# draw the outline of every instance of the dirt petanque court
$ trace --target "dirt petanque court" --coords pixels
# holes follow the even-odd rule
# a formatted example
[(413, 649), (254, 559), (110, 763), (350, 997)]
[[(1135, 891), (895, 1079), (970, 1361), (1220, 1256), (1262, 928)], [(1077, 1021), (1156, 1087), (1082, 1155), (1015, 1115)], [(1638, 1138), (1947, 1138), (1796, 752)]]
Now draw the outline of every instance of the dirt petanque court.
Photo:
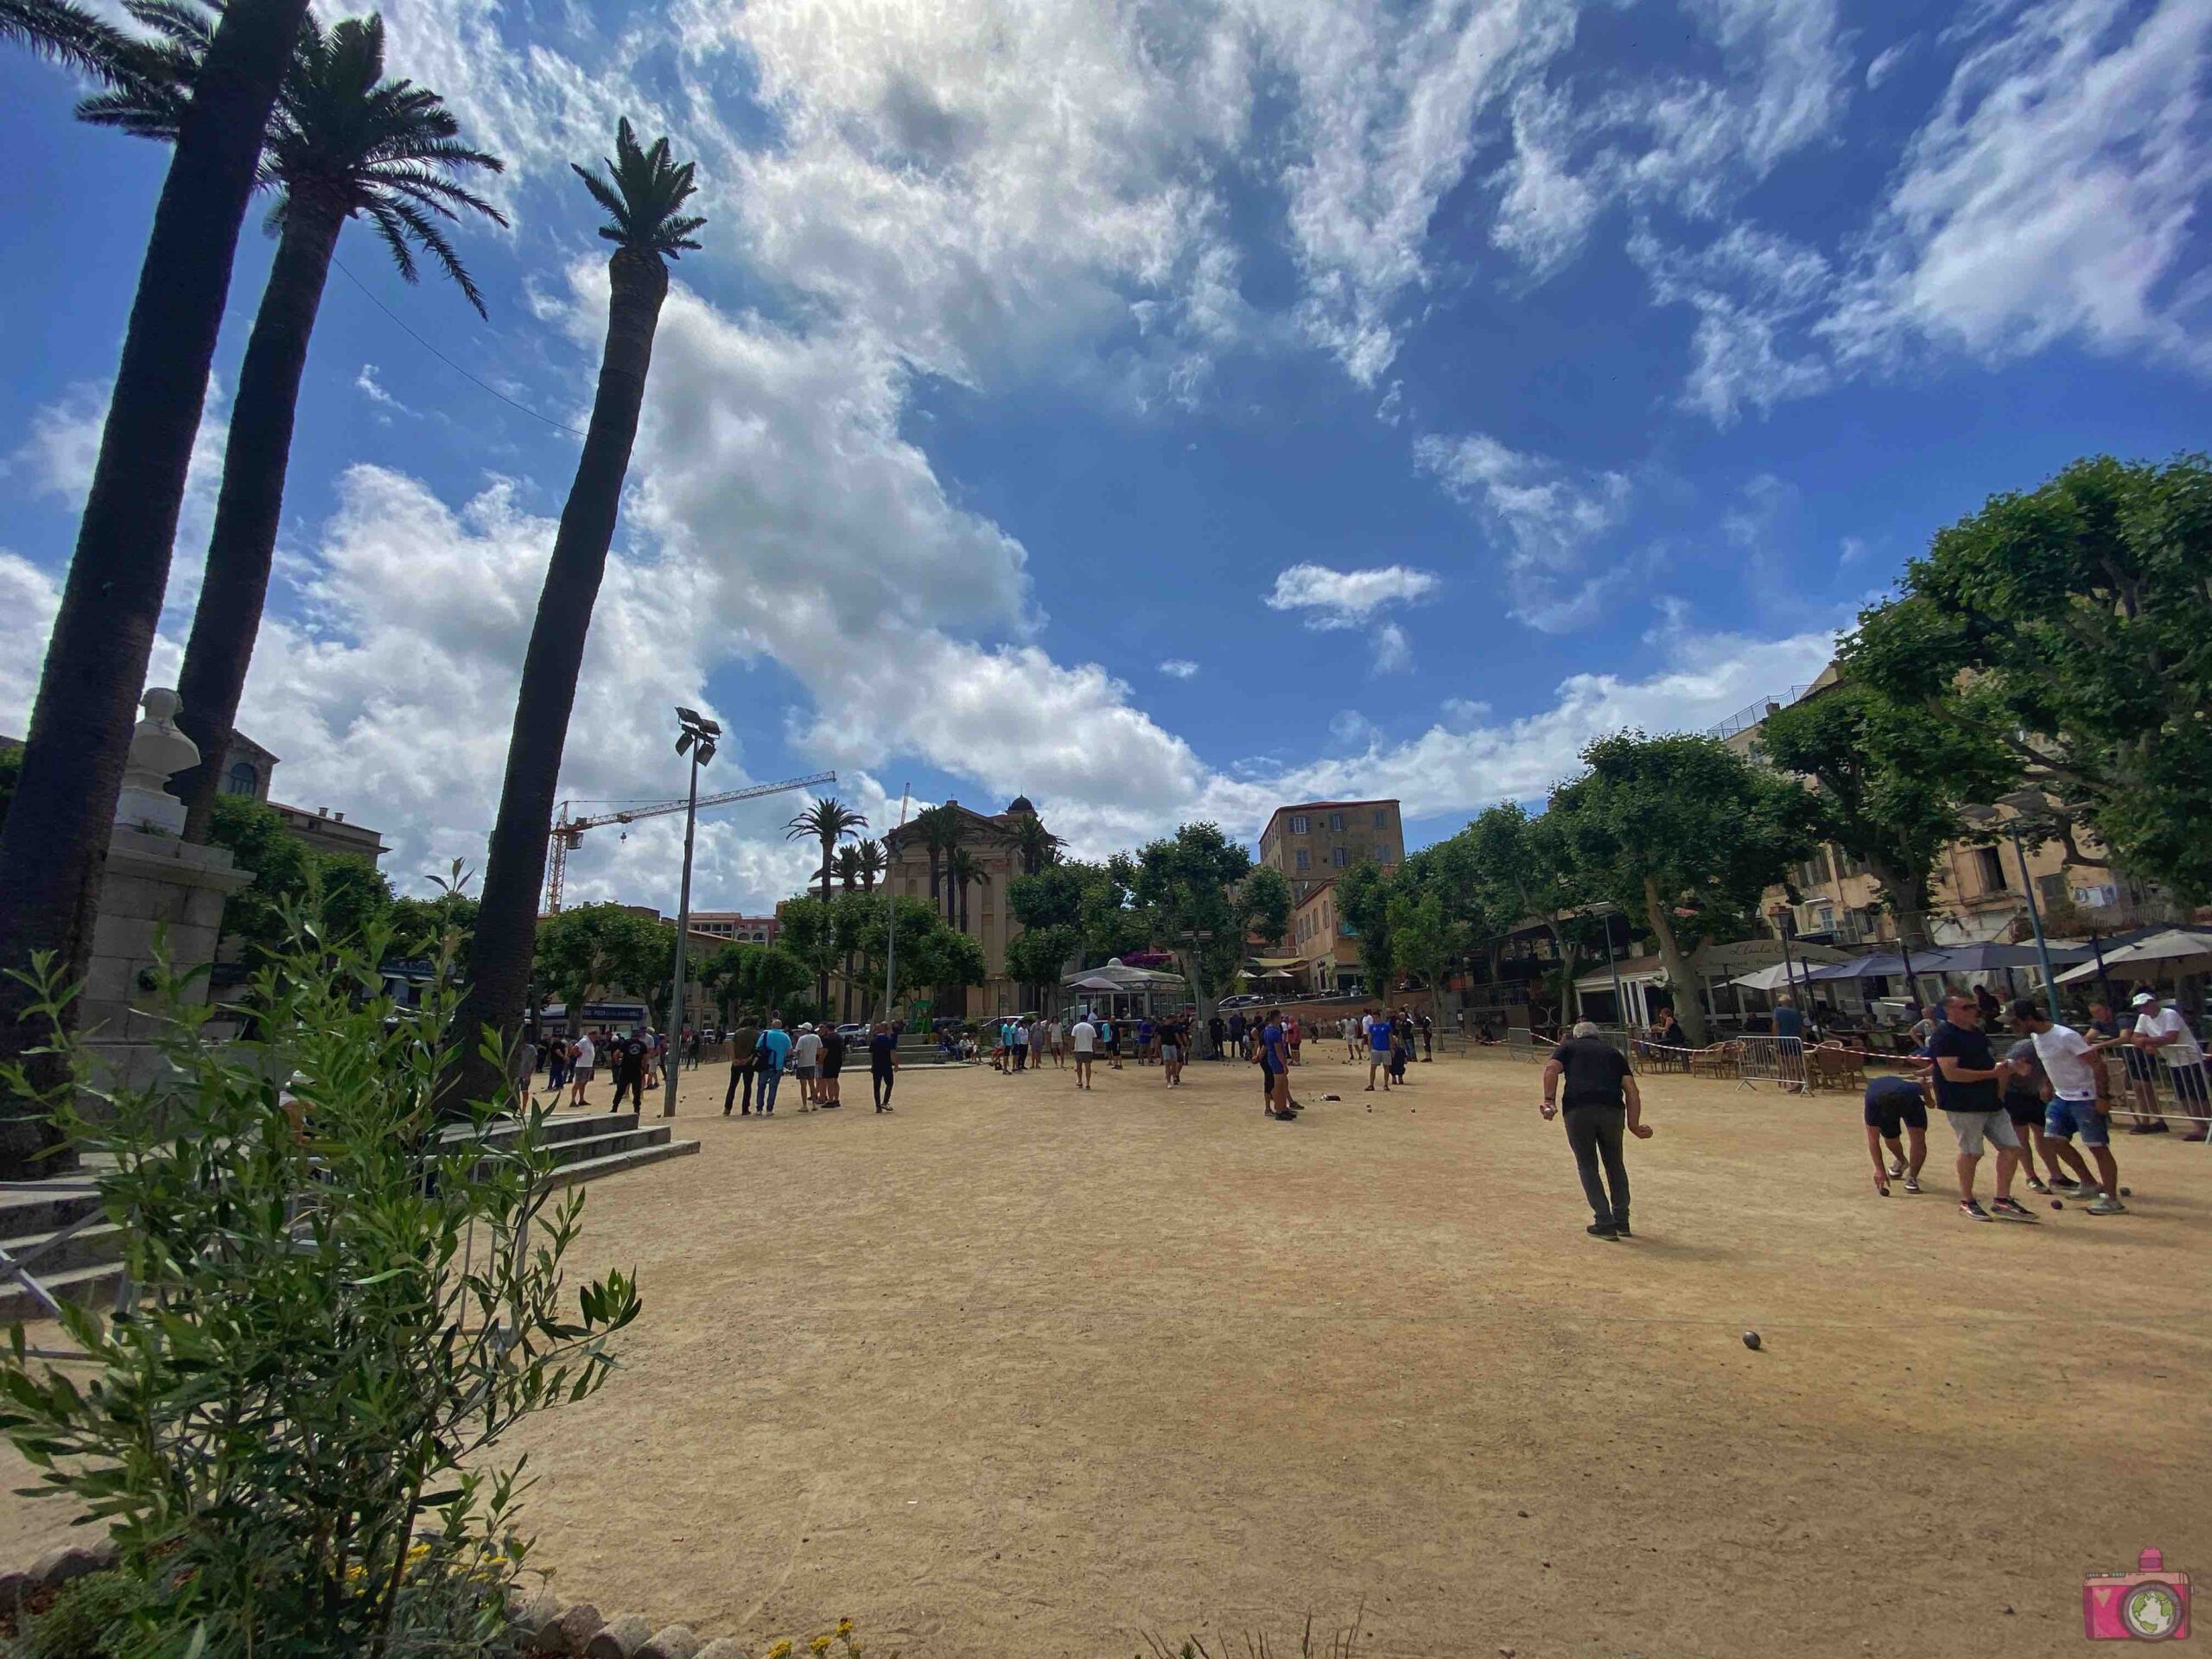
[[(977, 1068), (904, 1073), (892, 1116), (870, 1112), (866, 1074), (848, 1075), (842, 1110), (800, 1116), (790, 1085), (773, 1121), (722, 1119), (721, 1069), (687, 1073), (678, 1128), (702, 1153), (594, 1185), (575, 1269), (635, 1266), (646, 1308), (604, 1394), (516, 1433), (539, 1479), (525, 1513), (562, 1595), (766, 1644), (851, 1617), (876, 1654), (1129, 1656), (1189, 1634), (1294, 1652), (1297, 1629), (1359, 1625), (1361, 1653), (1429, 1656), (2038, 1655), (2082, 1651), (2082, 1580), (2156, 1547), (2212, 1591), (2212, 1155), (2167, 1136), (2115, 1139), (2133, 1214), (2104, 1219), (2032, 1198), (2041, 1224), (1971, 1224), (1955, 1213), (1950, 1139), (1937, 1119), (1923, 1196), (1873, 1194), (1855, 1096), (1795, 1097), (1688, 1078), (1645, 1080), (1651, 1141), (1630, 1144), (1637, 1239), (1593, 1241), (1561, 1129), (1538, 1118), (1536, 1069), (1491, 1052), (1415, 1066), (1406, 1090), (1367, 1096), (1358, 1071), (1309, 1043), (1296, 1124), (1264, 1122), (1253, 1067), (1196, 1062), (1173, 1092), (1154, 1067), (1011, 1077)], [(62, 1531), (54, 1506), (7, 1498), (0, 1557), (19, 1566)]]

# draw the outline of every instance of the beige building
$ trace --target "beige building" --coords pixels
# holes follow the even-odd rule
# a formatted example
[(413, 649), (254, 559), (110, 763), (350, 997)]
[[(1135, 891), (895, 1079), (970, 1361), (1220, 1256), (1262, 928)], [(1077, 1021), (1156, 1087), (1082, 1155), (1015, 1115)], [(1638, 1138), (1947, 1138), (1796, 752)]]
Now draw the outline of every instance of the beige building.
[(1317, 993), (1351, 988), (1363, 978), (1358, 942), (1338, 911), (1336, 879), (1332, 875), (1320, 881), (1294, 910), (1284, 955), (1296, 957), (1301, 963), (1306, 988)]
[(1317, 887), (1357, 863), (1371, 858), (1390, 870), (1404, 861), (1404, 839), (1399, 802), (1394, 799), (1313, 802), (1281, 807), (1272, 815), (1260, 838), (1260, 861), (1282, 873), (1290, 883), (1294, 904), (1303, 905)]
[[(1993, 844), (1952, 843), (1940, 855), (1931, 882), (1929, 918), (1933, 944), (1940, 945), (2024, 939), (2031, 931), (2027, 895), (2031, 886), (2048, 936), (2063, 939), (2122, 931), (2149, 923), (2186, 918), (2183, 913), (2157, 893), (2107, 868), (2068, 863), (2060, 842), (2027, 849), (2024, 873), (2019, 849), (2001, 833)], [(1896, 919), (1881, 903), (1881, 887), (1865, 863), (1827, 844), (1794, 869), (1789, 880), (1796, 899), (1780, 885), (1767, 890), (1760, 906), (1771, 928), (1777, 906), (1789, 906), (1798, 939), (1849, 948), (1897, 941)], [(1712, 732), (1738, 753), (1753, 756), (1766, 715), (1806, 697), (1819, 696), (1840, 679), (1832, 662), (1814, 683), (1758, 702)], [(1995, 806), (1997, 827), (2016, 815), (2011, 807)]]
[[(1007, 906), (1007, 884), (1023, 871), (1014, 830), (1020, 820), (1039, 816), (1027, 797), (1017, 797), (1003, 812), (987, 816), (948, 800), (961, 825), (961, 843), (977, 868), (977, 877), (967, 886), (964, 931), (980, 943), (988, 974), (982, 986), (968, 988), (965, 1007), (940, 1007), (934, 1011), (941, 1016), (982, 1017), (1024, 1011), (1027, 988), (1014, 982), (1006, 971), (1006, 947), (1022, 930)], [(896, 895), (930, 899), (930, 849), (912, 823), (881, 837), (889, 863), (879, 891), (886, 887)], [(961, 894), (950, 893), (950, 922), (961, 925)], [(939, 912), (946, 912), (948, 894), (940, 862)]]
[(749, 916), (732, 912), (693, 912), (690, 919), (691, 931), (723, 941), (770, 944), (775, 943), (779, 931), (779, 922), (775, 916)]

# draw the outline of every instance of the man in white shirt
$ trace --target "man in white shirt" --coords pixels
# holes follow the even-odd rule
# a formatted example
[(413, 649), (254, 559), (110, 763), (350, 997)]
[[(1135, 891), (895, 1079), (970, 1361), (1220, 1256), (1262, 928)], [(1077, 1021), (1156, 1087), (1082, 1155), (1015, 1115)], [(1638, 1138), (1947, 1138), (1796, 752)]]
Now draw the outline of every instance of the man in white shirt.
[(2078, 1136), (2081, 1146), (2096, 1163), (2100, 1191), (2088, 1207), (2092, 1215), (2114, 1215), (2126, 1212), (2120, 1199), (2116, 1161), (2108, 1144), (2107, 1115), (2099, 1096), (2095, 1053), (2103, 1045), (2091, 1043), (2072, 1027), (2051, 1020), (2034, 1001), (2023, 999), (2011, 1005), (2015, 1026), (2029, 1035), (2052, 1091), (2043, 1130), (2046, 1140), (2070, 1141)]
[(801, 1110), (805, 1110), (817, 1103), (817, 1058), (820, 1050), (820, 1039), (811, 1025), (803, 1026), (792, 1050), (791, 1070), (801, 1088)]
[(2137, 1046), (2166, 1062), (2175, 1099), (2194, 1127), (2182, 1138), (2200, 1142), (2208, 1137), (2208, 1086), (2202, 1051), (2190, 1027), (2177, 1009), (2163, 1007), (2156, 994), (2148, 990), (2137, 993), (2131, 1002), (2136, 1013), (2135, 1039)]
[(1071, 1041), (1076, 1069), (1076, 1081), (1079, 1090), (1091, 1090), (1091, 1071), (1097, 1039), (1096, 1027), (1086, 1017), (1077, 1021), (1071, 1030)]
[(587, 1031), (580, 1036), (575, 1045), (573, 1065), (573, 1089), (571, 1106), (579, 1108), (583, 1105), (588, 1085), (592, 1077), (596, 1058), (596, 1046)]

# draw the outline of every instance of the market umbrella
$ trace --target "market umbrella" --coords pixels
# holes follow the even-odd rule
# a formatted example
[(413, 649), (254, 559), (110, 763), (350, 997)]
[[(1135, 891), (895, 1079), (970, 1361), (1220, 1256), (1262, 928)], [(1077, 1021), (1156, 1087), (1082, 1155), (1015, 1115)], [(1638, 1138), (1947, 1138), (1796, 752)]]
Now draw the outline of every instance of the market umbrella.
[[(1916, 957), (1915, 971), (1934, 973), (2002, 970), (2008, 969), (2033, 969), (2041, 966), (2035, 945), (1993, 941), (1938, 947), (1925, 957)], [(2070, 963), (2086, 959), (2090, 953), (2088, 946), (2053, 944), (2048, 946), (2051, 962)]]
[[(2103, 952), (2102, 965), (2106, 970), (2120, 972), (2132, 979), (2212, 972), (2212, 937), (2176, 929), (2164, 931)], [(2092, 962), (2058, 976), (2060, 982), (2073, 982), (2098, 976), (2098, 964)]]
[(1125, 991), (1127, 988), (1114, 981), (1096, 975), (1074, 981), (1069, 988), (1078, 991), (1117, 994)]
[(1732, 979), (1729, 982), (1738, 987), (1770, 993), (1804, 981), (1814, 976), (1808, 964), (1793, 969), (1788, 964), (1776, 964)]
[[(1854, 957), (1844, 962), (1818, 965), (1801, 973), (1798, 977), (1815, 982), (1873, 977), (1904, 977), (1907, 966), (1901, 956), (1893, 952), (1878, 952)], [(1914, 974), (1931, 971), (1927, 957), (1916, 957), (1911, 965)]]

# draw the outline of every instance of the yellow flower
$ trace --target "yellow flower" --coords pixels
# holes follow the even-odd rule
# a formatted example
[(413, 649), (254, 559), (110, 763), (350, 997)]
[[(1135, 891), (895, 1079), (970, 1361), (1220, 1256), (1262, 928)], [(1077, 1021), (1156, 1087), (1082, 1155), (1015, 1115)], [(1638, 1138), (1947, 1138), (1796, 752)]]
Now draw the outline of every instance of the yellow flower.
[(778, 1641), (768, 1649), (768, 1659), (789, 1659), (793, 1649), (793, 1643), (788, 1638)]
[(818, 1635), (810, 1640), (809, 1646), (813, 1654), (819, 1656), (826, 1653), (832, 1643), (832, 1637), (828, 1635)]
[(848, 1618), (838, 1620), (835, 1633), (841, 1637), (850, 1635), (855, 1627), (854, 1621)]

